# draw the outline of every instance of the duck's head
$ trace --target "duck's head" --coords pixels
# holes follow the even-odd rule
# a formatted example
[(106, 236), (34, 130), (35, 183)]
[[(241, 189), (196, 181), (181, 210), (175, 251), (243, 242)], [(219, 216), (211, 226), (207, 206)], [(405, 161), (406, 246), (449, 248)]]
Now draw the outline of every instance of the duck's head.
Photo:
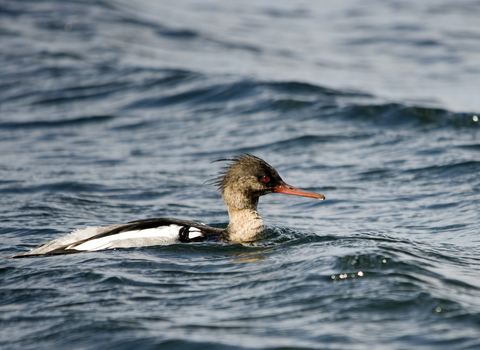
[(258, 157), (248, 154), (230, 159), (221, 159), (232, 162), (220, 174), (215, 183), (220, 189), (222, 196), (228, 207), (232, 207), (236, 209), (256, 209), (259, 197), (271, 193), (281, 193), (314, 198), (324, 200), (324, 195), (299, 189), (285, 183), (276, 170), (270, 165)]

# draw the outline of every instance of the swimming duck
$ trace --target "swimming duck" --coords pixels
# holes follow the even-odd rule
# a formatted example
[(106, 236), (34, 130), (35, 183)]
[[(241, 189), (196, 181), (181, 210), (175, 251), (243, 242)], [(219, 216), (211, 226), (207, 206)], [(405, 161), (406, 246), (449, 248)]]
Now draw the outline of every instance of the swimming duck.
[(271, 193), (280, 193), (314, 198), (321, 200), (325, 199), (324, 195), (306, 191), (296, 188), (284, 182), (276, 170), (264, 160), (250, 154), (246, 154), (230, 159), (222, 159), (218, 161), (230, 161), (229, 165), (223, 170), (214, 182), (219, 188), (229, 214), (229, 225), (223, 229), (208, 226), (199, 222), (170, 218), (156, 218), (144, 219), (116, 225), (91, 227), (77, 230), (68, 235), (44, 244), (28, 252), (15, 255), (9, 258), (16, 258), (68, 254), (107, 249), (151, 246), (178, 243), (200, 242), (208, 239), (212, 240), (236, 243), (247, 243), (259, 239), (266, 228), (257, 210), (259, 197)]

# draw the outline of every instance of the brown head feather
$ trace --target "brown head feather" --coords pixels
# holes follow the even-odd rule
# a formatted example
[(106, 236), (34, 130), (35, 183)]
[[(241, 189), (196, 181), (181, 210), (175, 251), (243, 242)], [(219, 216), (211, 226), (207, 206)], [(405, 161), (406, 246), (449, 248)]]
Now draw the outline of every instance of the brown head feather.
[(214, 181), (214, 185), (218, 186), (219, 190), (223, 194), (226, 186), (231, 182), (237, 182), (244, 177), (249, 177), (254, 176), (260, 178), (263, 176), (268, 176), (271, 180), (272, 185), (277, 183), (282, 180), (277, 171), (273, 167), (263, 160), (251, 154), (245, 154), (229, 159), (220, 159), (216, 161), (228, 161), (232, 163), (223, 168), (219, 175)]

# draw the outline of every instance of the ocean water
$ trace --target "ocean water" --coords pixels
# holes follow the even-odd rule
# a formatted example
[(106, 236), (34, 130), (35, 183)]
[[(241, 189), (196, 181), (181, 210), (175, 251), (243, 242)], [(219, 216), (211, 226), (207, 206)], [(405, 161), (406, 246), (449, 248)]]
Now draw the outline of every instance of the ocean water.
[(151, 217), (176, 217), (224, 227), (229, 223), (225, 206), (216, 188), (209, 182), (223, 166), (214, 160), (251, 152), (272, 164), (288, 184), (325, 194), (327, 201), (275, 194), (260, 198), (259, 211), (268, 227), (263, 238), (253, 244), (198, 243), (102, 251), (55, 257), (0, 260), (0, 348), (10, 349), (480, 349), (480, 65), (480, 1), (404, 1), (200, 1), (80, 1), (0, 1), (0, 255), (4, 257), (26, 251), (81, 227), (113, 224)]

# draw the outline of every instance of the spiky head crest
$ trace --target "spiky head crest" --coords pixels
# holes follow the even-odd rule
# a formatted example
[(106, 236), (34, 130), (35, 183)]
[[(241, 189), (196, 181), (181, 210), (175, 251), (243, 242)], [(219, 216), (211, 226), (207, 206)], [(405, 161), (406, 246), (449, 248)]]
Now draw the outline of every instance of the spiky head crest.
[(279, 174), (273, 167), (263, 160), (251, 154), (245, 154), (229, 159), (220, 159), (216, 161), (227, 161), (232, 162), (222, 170), (214, 183), (219, 189), (223, 195), (227, 187), (234, 187), (240, 192), (250, 192), (257, 193), (258, 196), (273, 192), (272, 188), (279, 184), (282, 180)]

